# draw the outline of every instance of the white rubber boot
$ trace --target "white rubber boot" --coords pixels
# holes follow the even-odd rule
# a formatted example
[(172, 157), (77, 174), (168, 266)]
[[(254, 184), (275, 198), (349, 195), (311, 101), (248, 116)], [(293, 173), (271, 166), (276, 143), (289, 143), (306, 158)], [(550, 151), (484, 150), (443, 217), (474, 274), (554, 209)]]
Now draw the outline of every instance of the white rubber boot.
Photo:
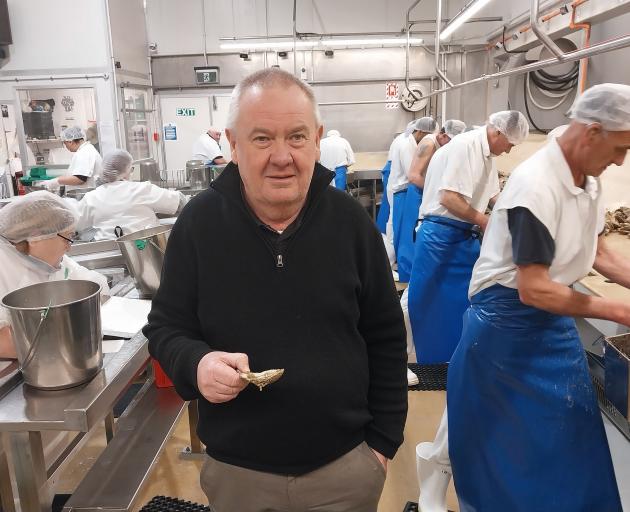
[(441, 464), (432, 459), (433, 443), (426, 442), (418, 444), (416, 448), (417, 464), (417, 472), (420, 484), (420, 493), (418, 503), (419, 512), (447, 512), (446, 499), (447, 490), (451, 477), (451, 470), (450, 465)]
[(447, 409), (445, 408), (434, 442), (426, 442), (418, 444), (416, 448), (417, 464), (417, 473), (420, 485), (419, 512), (447, 512), (446, 501), (446, 493), (452, 474), (448, 450), (448, 420)]

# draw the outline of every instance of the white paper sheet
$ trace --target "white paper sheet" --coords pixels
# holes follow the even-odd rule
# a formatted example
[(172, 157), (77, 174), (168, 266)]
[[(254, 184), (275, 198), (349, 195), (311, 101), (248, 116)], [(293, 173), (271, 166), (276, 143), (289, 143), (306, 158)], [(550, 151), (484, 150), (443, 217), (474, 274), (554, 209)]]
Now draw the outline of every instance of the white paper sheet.
[(102, 334), (124, 338), (129, 338), (135, 335), (147, 322), (147, 317), (151, 307), (151, 300), (132, 299), (119, 297), (111, 297), (106, 303), (101, 306)]

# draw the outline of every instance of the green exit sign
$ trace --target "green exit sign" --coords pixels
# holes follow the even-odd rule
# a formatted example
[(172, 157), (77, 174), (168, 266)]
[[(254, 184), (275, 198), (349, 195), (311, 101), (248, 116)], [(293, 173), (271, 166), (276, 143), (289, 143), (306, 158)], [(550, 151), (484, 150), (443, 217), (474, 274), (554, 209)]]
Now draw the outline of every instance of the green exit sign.
[(197, 111), (193, 108), (177, 108), (176, 111), (176, 115), (179, 116), (195, 116)]

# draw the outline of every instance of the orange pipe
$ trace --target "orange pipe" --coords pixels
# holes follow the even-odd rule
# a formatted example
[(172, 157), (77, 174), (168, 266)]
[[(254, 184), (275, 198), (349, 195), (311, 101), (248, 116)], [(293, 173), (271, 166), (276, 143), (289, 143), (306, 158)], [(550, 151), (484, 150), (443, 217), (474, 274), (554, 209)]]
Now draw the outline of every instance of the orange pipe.
[[(548, 21), (562, 14), (562, 12), (559, 8), (542, 17), (540, 21), (544, 22)], [(575, 14), (575, 9), (584, 3), (589, 0), (574, 0), (570, 5), (573, 11), (572, 19)], [(493, 48), (500, 41), (505, 47), (505, 39), (499, 38), (498, 39), (488, 44), (486, 48), (489, 50)], [(527, 24), (522, 26), (514, 32), (521, 34), (531, 30), (531, 25)], [(579, 29), (580, 28), (585, 28), (580, 25)]]
[[(575, 22), (576, 8), (587, 0), (576, 0), (572, 5), (572, 12), (570, 24), (570, 28), (573, 30), (579, 29), (583, 29), (585, 36), (584, 48), (590, 47), (591, 23), (586, 23), (576, 24)], [(580, 60), (581, 72), (581, 77), (579, 87), (580, 94), (584, 92), (586, 88), (589, 57)]]

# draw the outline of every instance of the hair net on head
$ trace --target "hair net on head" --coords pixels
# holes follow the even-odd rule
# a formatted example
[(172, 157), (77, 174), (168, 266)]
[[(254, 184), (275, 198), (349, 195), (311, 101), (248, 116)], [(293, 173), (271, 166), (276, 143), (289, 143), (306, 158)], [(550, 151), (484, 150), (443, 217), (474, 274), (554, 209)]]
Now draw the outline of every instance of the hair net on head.
[(131, 154), (122, 149), (115, 149), (104, 156), (102, 164), (101, 178), (103, 182), (108, 183), (126, 178), (130, 173), (133, 159)]
[(451, 120), (447, 120), (444, 124), (442, 131), (447, 135), (452, 138), (462, 133), (466, 130), (466, 124), (462, 121), (453, 119)]
[(340, 132), (337, 130), (329, 130), (327, 133), (328, 138), (329, 137), (334, 136), (340, 136)]
[(412, 133), (414, 131), (416, 122), (418, 121), (414, 120), (409, 123), (408, 124), (404, 132), (404, 133), (408, 135)]
[(75, 212), (58, 196), (46, 191), (37, 191), (18, 198), (0, 210), (0, 235), (11, 242), (16, 243), (23, 241), (36, 241), (51, 238), (62, 232), (74, 230), (77, 220)]
[(569, 117), (575, 121), (585, 124), (600, 123), (606, 131), (630, 131), (630, 85), (605, 83), (593, 86), (587, 90), (576, 100), (571, 109)]
[(61, 133), (61, 137), (62, 141), (71, 141), (79, 139), (85, 139), (85, 134), (82, 129), (78, 126), (73, 126), (68, 128), (67, 128)]
[(425, 117), (418, 119), (415, 123), (414, 130), (423, 132), (428, 133), (432, 133), (436, 130), (437, 124), (433, 118), (429, 117)]
[(529, 125), (525, 117), (521, 112), (512, 110), (510, 111), (503, 111), (492, 114), (489, 118), (489, 124), (504, 134), (511, 144), (517, 145), (523, 142), (527, 136), (529, 131)]

